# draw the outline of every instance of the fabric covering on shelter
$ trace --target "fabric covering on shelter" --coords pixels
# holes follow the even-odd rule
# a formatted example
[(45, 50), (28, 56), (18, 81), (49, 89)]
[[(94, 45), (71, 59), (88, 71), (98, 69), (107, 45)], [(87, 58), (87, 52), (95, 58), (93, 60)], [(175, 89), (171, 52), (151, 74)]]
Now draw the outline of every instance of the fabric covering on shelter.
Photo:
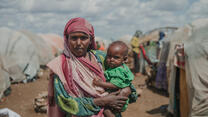
[(52, 50), (48, 44), (46, 44), (46, 41), (39, 36), (31, 32), (25, 30), (20, 32), (22, 32), (22, 33), (28, 37), (28, 39), (30, 39), (32, 43), (33, 43), (35, 47), (36, 53), (38, 53), (38, 56), (40, 65), (45, 65), (51, 60), (55, 57), (54, 56), (52, 52)]
[(64, 41), (60, 36), (53, 34), (41, 34), (38, 36), (40, 36), (46, 41), (46, 45), (47, 43), (51, 48), (53, 52), (54, 55), (56, 56), (60, 54), (60, 52), (61, 54), (64, 48)]
[(5, 92), (7, 88), (8, 89), (10, 86), (9, 74), (5, 71), (2, 69), (2, 65), (1, 56), (0, 57), (0, 100), (4, 95), (4, 90)]
[(38, 70), (40, 65), (39, 66), (38, 54), (37, 54), (33, 43), (26, 36), (19, 32), (11, 30), (7, 28), (0, 28), (0, 33), (1, 37), (0, 42), (0, 55), (2, 62), (1, 68), (2, 67), (9, 75), (9, 76), (12, 80), (12, 82), (19, 82), (26, 79), (29, 80), (30, 80), (36, 76)]
[(173, 33), (173, 34), (168, 37), (169, 43), (170, 41), (170, 46), (169, 51), (168, 58), (166, 66), (167, 66), (167, 78), (169, 82), (168, 87), (169, 87), (168, 91), (169, 89), (169, 102), (168, 111), (172, 113), (174, 113), (175, 105), (174, 107), (175, 103), (175, 89), (176, 73), (176, 68), (173, 63), (174, 63), (175, 49), (175, 45), (181, 43), (182, 43), (189, 38), (191, 32), (189, 31), (191, 31), (191, 27), (189, 25), (185, 25), (185, 26), (180, 28)]
[(208, 57), (208, 32), (207, 34), (208, 28), (208, 19), (202, 19), (194, 22), (181, 28), (178, 30), (172, 35), (171, 46), (169, 56), (168, 64), (167, 64), (170, 68), (170, 91), (170, 98), (169, 111), (173, 112), (174, 106), (174, 96), (175, 88), (174, 90), (176, 75), (175, 77), (176, 71), (174, 65), (173, 67), (174, 50), (174, 46), (178, 43), (184, 43), (185, 63), (186, 79), (188, 94), (188, 98), (190, 107), (190, 111), (189, 116), (194, 117), (207, 117), (208, 115), (208, 87), (207, 89), (208, 83), (208, 71), (207, 73), (208, 65), (207, 59)]
[(202, 116), (207, 117), (208, 115), (208, 67), (208, 19), (206, 20), (202, 20), (204, 25), (200, 25), (203, 27), (194, 27), (194, 25), (191, 26), (193, 27), (191, 36), (188, 40), (184, 42), (184, 51), (187, 57), (186, 56), (185, 68), (187, 72), (187, 77), (188, 89), (190, 96), (189, 101), (190, 99), (190, 104), (192, 108), (191, 112), (191, 116), (194, 117)]

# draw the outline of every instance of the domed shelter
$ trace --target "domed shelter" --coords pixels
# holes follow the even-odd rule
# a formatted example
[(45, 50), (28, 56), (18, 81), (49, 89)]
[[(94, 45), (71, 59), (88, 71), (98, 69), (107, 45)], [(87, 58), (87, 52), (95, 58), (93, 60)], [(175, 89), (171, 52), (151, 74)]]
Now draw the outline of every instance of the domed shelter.
[(53, 34), (39, 34), (39, 36), (43, 38), (46, 42), (46, 44), (48, 44), (52, 49), (54, 56), (58, 56), (61, 52), (62, 54), (62, 52), (64, 48), (64, 42), (63, 37), (62, 39), (59, 35)]
[(34, 45), (29, 38), (22, 33), (6, 28), (0, 28), (0, 36), (1, 34), (0, 41), (0, 52), (1, 66), (1, 70), (3, 69), (9, 76), (9, 77), (11, 80), (11, 82), (19, 82), (25, 80), (32, 80), (36, 75), (40, 65), (39, 63), (38, 54)]
[(54, 58), (53, 52), (51, 48), (43, 38), (38, 35), (35, 34), (26, 30), (20, 31), (22, 33), (26, 36), (27, 36), (29, 40), (33, 43), (35, 47), (36, 53), (38, 53), (38, 56), (40, 65), (45, 65), (51, 60)]

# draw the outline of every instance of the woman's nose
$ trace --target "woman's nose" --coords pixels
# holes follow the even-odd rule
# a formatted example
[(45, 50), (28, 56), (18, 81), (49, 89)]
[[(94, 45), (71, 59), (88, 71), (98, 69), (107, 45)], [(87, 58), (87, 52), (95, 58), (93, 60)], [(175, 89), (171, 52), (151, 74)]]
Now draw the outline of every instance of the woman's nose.
[(77, 40), (77, 45), (80, 45), (81, 43), (81, 39), (79, 37)]

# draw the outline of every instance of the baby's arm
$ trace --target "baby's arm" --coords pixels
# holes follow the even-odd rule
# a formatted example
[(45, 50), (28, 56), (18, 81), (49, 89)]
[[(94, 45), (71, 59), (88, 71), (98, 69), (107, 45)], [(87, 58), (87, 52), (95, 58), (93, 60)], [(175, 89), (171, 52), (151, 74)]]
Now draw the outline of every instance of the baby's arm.
[(93, 83), (94, 85), (102, 87), (106, 89), (118, 89), (120, 88), (115, 85), (109, 82), (103, 82), (102, 80), (98, 79), (95, 78), (93, 81)]

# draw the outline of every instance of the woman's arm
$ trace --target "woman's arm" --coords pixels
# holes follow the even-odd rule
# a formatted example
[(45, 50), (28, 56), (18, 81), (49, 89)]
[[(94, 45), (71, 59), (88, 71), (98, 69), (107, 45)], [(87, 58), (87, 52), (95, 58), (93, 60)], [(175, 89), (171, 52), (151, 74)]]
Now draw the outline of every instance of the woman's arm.
[(93, 98), (81, 97), (83, 98), (76, 98), (69, 95), (68, 94), (65, 90), (64, 87), (58, 77), (57, 75), (55, 78), (54, 76), (54, 96), (56, 104), (58, 105), (61, 110), (70, 115), (83, 116), (87, 116), (97, 114), (100, 110), (101, 108), (98, 106), (94, 104)]
[(119, 96), (118, 97), (119, 92), (116, 92), (111, 94), (104, 97), (96, 98), (86, 98), (88, 97), (75, 98), (69, 95), (68, 94), (65, 90), (58, 76), (54, 78), (54, 82), (55, 100), (59, 107), (66, 113), (67, 113), (78, 116), (88, 116), (93, 115), (98, 113), (102, 107), (108, 106), (115, 109), (120, 110), (123, 106), (128, 98), (127, 97)]

